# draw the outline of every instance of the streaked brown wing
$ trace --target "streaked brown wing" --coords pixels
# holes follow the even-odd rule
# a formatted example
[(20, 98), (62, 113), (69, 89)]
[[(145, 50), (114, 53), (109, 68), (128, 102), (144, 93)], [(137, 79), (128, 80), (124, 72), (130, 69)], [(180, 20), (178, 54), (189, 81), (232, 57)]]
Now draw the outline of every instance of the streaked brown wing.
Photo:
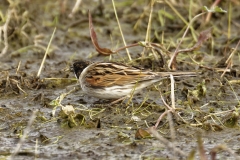
[(128, 84), (134, 84), (135, 86), (135, 83), (155, 78), (156, 74), (153, 73), (148, 71), (143, 71), (140, 69), (134, 67), (130, 67), (122, 64), (112, 63), (98, 63), (93, 66), (92, 70), (87, 73), (86, 77), (86, 81), (93, 87), (104, 87), (108, 86), (108, 87), (116, 85), (120, 85), (120, 86)]
[(136, 75), (131, 75), (113, 74), (108, 74), (104, 75), (98, 75), (87, 78), (86, 77), (86, 81), (94, 87), (108, 87), (116, 85), (120, 86), (128, 84), (135, 84), (142, 81), (153, 79), (155, 77), (152, 75), (142, 75), (144, 74)]

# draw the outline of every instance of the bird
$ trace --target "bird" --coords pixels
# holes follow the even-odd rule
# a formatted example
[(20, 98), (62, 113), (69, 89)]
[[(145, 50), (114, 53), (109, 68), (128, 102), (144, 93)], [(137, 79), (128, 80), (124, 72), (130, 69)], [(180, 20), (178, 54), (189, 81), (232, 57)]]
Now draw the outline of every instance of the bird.
[(77, 61), (73, 63), (72, 68), (75, 75), (79, 82), (82, 89), (85, 93), (91, 96), (102, 99), (119, 99), (123, 97), (129, 96), (134, 93), (134, 94), (138, 93), (143, 89), (153, 84), (169, 77), (172, 75), (175, 77), (182, 77), (182, 76), (186, 77), (196, 76), (196, 72), (154, 72), (150, 70), (146, 70), (136, 67), (126, 65), (121, 63), (113, 62), (95, 62), (91, 63), (86, 61)]

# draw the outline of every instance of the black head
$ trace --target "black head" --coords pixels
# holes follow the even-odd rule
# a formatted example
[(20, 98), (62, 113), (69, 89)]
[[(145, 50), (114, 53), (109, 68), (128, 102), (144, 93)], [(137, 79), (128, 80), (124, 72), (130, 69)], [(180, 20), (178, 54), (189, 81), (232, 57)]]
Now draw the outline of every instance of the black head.
[(86, 61), (76, 61), (78, 62), (74, 62), (72, 67), (73, 71), (74, 72), (77, 79), (78, 79), (82, 72), (90, 63)]

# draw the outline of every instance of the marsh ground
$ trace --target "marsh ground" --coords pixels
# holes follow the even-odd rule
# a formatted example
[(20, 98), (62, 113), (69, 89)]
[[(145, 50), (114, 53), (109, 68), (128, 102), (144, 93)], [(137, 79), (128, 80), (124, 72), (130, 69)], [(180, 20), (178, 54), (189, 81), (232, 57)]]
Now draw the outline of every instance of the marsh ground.
[[(68, 70), (73, 62), (80, 59), (91, 61), (116, 61), (132, 65), (136, 65), (156, 71), (167, 69), (166, 65), (184, 32), (186, 28), (185, 19), (187, 23), (196, 15), (203, 12), (202, 6), (212, 6), (211, 1), (181, 1), (177, 3), (173, 0), (168, 2), (164, 1), (157, 1), (154, 5), (150, 33), (151, 41), (162, 45), (162, 52), (167, 63), (160, 68), (150, 50), (146, 50), (144, 58), (140, 57), (144, 47), (138, 46), (129, 49), (133, 61), (130, 62), (125, 50), (110, 56), (102, 56), (95, 51), (89, 35), (88, 10), (91, 12), (99, 44), (104, 47), (114, 49), (124, 46), (116, 20), (111, 1), (83, 1), (74, 15), (70, 16), (75, 1), (59, 0), (41, 1), (17, 0), (13, 2), (4, 0), (0, 6), (2, 27), (8, 18), (7, 32), (8, 48), (6, 54), (1, 55), (0, 72), (0, 136), (0, 159), (8, 159), (17, 147), (17, 143), (22, 145), (13, 159), (141, 159), (184, 159), (195, 151), (196, 153), (193, 157), (197, 159), (203, 155), (198, 148), (202, 145), (207, 157), (217, 152), (216, 159), (236, 159), (240, 151), (239, 108), (240, 89), (239, 82), (239, 65), (240, 59), (238, 47), (232, 57), (230, 66), (225, 76), (221, 77), (223, 70), (228, 66), (225, 62), (236, 46), (239, 40), (240, 30), (240, 22), (239, 1), (222, 1), (217, 5), (229, 12), (212, 14), (207, 23), (206, 14), (196, 19), (181, 45), (181, 49), (192, 47), (197, 41), (198, 33), (212, 26), (212, 37), (197, 50), (178, 54), (177, 63), (178, 70), (185, 71), (197, 71), (202, 73), (196, 77), (175, 79), (175, 87), (176, 113), (182, 118), (172, 117), (173, 126), (169, 125), (169, 120), (165, 117), (157, 129), (160, 135), (168, 140), (170, 145), (163, 144), (160, 139), (156, 138), (135, 139), (135, 134), (138, 128), (146, 129), (155, 124), (159, 116), (165, 111), (165, 107), (156, 88), (160, 88), (166, 102), (171, 106), (170, 89), (170, 80), (165, 80), (160, 84), (147, 88), (140, 94), (135, 95), (130, 102), (126, 101), (110, 106), (104, 104), (109, 103), (83, 94), (73, 74)], [(145, 40), (150, 12), (149, 1), (128, 1), (116, 2), (117, 12), (126, 42), (130, 44)], [(73, 88), (77, 89), (62, 99), (61, 106), (71, 105), (76, 110), (70, 115), (64, 114), (61, 107), (55, 108), (57, 104), (57, 97), (72, 90)], [(45, 63), (39, 78), (36, 77), (49, 41), (55, 27), (57, 28)], [(28, 133), (22, 144), (19, 141), (29, 123), (31, 115), (36, 117), (30, 126)], [(6, 47), (5, 38), (2, 33), (1, 52)], [(202, 138), (203, 143), (198, 141), (198, 135)], [(10, 18), (8, 12), (12, 12)]]

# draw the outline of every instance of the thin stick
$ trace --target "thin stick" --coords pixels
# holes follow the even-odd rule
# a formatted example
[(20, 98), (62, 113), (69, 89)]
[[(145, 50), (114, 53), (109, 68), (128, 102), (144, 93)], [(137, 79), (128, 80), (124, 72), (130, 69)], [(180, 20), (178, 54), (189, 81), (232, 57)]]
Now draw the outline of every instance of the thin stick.
[(18, 73), (21, 65), (21, 61), (19, 61), (18, 66), (16, 72), (17, 75)]
[(162, 114), (161, 115), (158, 119), (154, 127), (156, 130), (160, 122), (163, 118), (164, 116), (170, 112), (171, 112), (171, 110), (167, 110)]
[(158, 88), (159, 93), (161, 97), (162, 101), (166, 107), (166, 109), (164, 113), (159, 117), (154, 127), (156, 129), (158, 126), (160, 122), (167, 113), (168, 115), (168, 113), (173, 111), (173, 108), (168, 105), (165, 101), (162, 95), (160, 90)]
[[(12, 13), (12, 10), (9, 11), (8, 9), (7, 18), (5, 23), (2, 28), (1, 26), (0, 28), (0, 32), (4, 31), (3, 32), (4, 42), (4, 47), (1, 53), (0, 52), (0, 57), (3, 57), (6, 53), (8, 49), (8, 45), (9, 47), (8, 42), (8, 35), (7, 33), (8, 25), (10, 21)], [(1, 38), (0, 36), (0, 40), (1, 42)]]
[[(235, 92), (232, 86), (229, 82), (227, 78), (224, 78), (228, 83), (231, 89), (232, 90), (235, 97), (238, 102), (239, 104), (240, 102), (240, 101), (238, 97), (238, 93)], [(237, 108), (235, 107), (234, 107), (235, 109)]]
[[(118, 17), (116, 10), (116, 9), (115, 5), (114, 0), (112, 0), (112, 4), (113, 4), (114, 11), (116, 18), (119, 28), (122, 38), (124, 45), (127, 46), (125, 40), (121, 27)], [(132, 59), (128, 49), (126, 47), (126, 50), (129, 60), (132, 61)]]
[(71, 14), (70, 12), (69, 17), (71, 17), (71, 19), (76, 12), (77, 12), (82, 1), (83, 0), (77, 0), (73, 8)]
[(225, 63), (228, 64), (226, 68), (221, 76), (221, 78), (224, 76), (231, 64), (231, 61), (235, 52), (236, 52), (240, 44), (240, 40), (239, 40), (236, 46), (228, 58)]
[(31, 116), (28, 122), (27, 126), (24, 130), (22, 137), (20, 139), (19, 144), (18, 142), (17, 146), (9, 158), (10, 160), (14, 159), (14, 157), (19, 151), (21, 147), (26, 139), (27, 135), (28, 134), (33, 123), (35, 119), (37, 111), (34, 111)]
[[(186, 19), (185, 21), (185, 19), (174, 7), (169, 0), (165, 0), (165, 1), (169, 6), (181, 20), (187, 25), (189, 25), (189, 23), (188, 23)], [(197, 41), (197, 38), (194, 33), (193, 35), (194, 32), (194, 29), (191, 25), (191, 28), (190, 28), (192, 32), (192, 35), (195, 41)]]
[(166, 139), (160, 135), (154, 127), (150, 127), (148, 130), (150, 133), (160, 141), (162, 141), (160, 142), (168, 148), (175, 151), (175, 152), (184, 157), (188, 156), (187, 155), (185, 152), (176, 147), (170, 142)]
[(37, 78), (39, 78), (44, 64), (48, 53), (49, 51), (50, 46), (54, 36), (56, 29), (56, 27), (55, 27), (49, 42), (44, 56), (40, 67), (37, 74)]
[[(170, 132), (172, 144), (173, 147), (175, 147), (175, 143), (174, 143), (176, 140), (176, 135), (174, 127), (174, 125), (172, 117), (172, 113), (170, 112), (169, 111), (167, 115), (168, 119)], [(177, 159), (176, 156), (176, 152), (173, 151), (172, 155), (175, 157), (172, 159)]]
[(177, 57), (178, 51), (180, 46), (188, 31), (191, 26), (191, 25), (194, 21), (195, 20), (200, 16), (206, 13), (207, 12), (202, 12), (204, 13), (201, 13), (197, 15), (189, 22), (188, 26), (183, 35), (180, 41), (177, 46), (176, 50), (175, 50), (173, 55), (172, 56), (168, 65), (168, 68), (171, 68), (173, 62), (176, 63), (174, 62), (176, 59), (176, 55)]
[(176, 109), (175, 105), (175, 101), (174, 88), (174, 79), (172, 74), (170, 74), (171, 86), (171, 97), (172, 105), (172, 109), (176, 110), (174, 109)]
[(146, 36), (145, 41), (145, 43), (150, 42), (150, 38), (151, 24), (152, 18), (153, 6), (155, 2), (155, 0), (151, 0), (150, 8), (150, 12), (148, 24)]
[(229, 1), (229, 7), (228, 11), (229, 9), (228, 14), (228, 33), (227, 36), (228, 34), (228, 39), (230, 39), (231, 35), (231, 24), (232, 10), (232, 3), (233, 2)]
[(39, 155), (37, 154), (39, 154), (38, 149), (38, 139), (36, 139), (35, 150), (35, 158), (33, 159), (37, 159)]
[[(210, 20), (212, 13), (213, 12), (209, 12), (206, 17), (205, 22), (206, 23), (208, 23)], [(218, 3), (222, 0), (215, 0), (215, 1), (210, 8), (213, 8), (218, 5)], [(232, 2), (230, 1), (229, 1), (230, 3)], [(230, 10), (229, 9), (229, 11), (230, 11)]]
[[(171, 86), (171, 97), (172, 105), (171, 109), (172, 108), (171, 112), (168, 112), (168, 119), (170, 131), (171, 138), (172, 142), (172, 146), (175, 147), (175, 144), (174, 143), (176, 139), (176, 135), (174, 127), (174, 124), (172, 118), (172, 112), (174, 115), (176, 107), (175, 106), (175, 102), (174, 87), (174, 79), (172, 74), (170, 74)], [(177, 158), (176, 157), (176, 152), (173, 152), (173, 157), (174, 155), (173, 159)]]

